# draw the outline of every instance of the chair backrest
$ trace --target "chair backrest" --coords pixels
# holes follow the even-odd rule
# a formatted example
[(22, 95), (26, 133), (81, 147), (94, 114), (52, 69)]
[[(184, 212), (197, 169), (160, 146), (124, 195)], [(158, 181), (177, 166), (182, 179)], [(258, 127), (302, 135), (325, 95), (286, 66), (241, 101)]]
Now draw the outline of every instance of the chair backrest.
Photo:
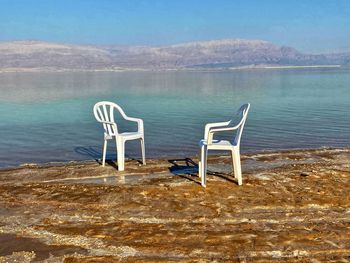
[(239, 127), (237, 130), (236, 135), (234, 139), (234, 143), (239, 146), (243, 130), (247, 117), (250, 108), (250, 104), (248, 103), (246, 103), (241, 106), (237, 112), (237, 113), (239, 116), (239, 123), (237, 124), (232, 124), (235, 125), (239, 125)]
[(114, 118), (114, 109), (118, 110), (123, 117), (126, 116), (124, 112), (120, 106), (115, 103), (106, 101), (102, 101), (95, 104), (93, 110), (95, 118), (100, 122), (106, 122), (113, 123), (115, 124), (111, 124), (103, 123), (103, 127), (107, 135), (116, 135), (118, 134), (118, 130), (117, 125)]

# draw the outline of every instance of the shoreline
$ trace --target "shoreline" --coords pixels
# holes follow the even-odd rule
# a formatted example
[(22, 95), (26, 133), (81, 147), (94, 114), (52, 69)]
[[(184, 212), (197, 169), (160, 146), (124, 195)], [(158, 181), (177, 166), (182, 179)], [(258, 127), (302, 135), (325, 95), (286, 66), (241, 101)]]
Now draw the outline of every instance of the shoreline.
[(339, 64), (333, 65), (328, 65), (252, 65), (232, 67), (214, 68), (167, 68), (162, 69), (142, 68), (133, 68), (97, 69), (62, 69), (40, 68), (10, 68), (0, 69), (0, 74), (9, 73), (68, 73), (66, 72), (75, 73), (103, 72), (114, 72), (118, 73), (123, 72), (180, 72), (220, 72), (242, 70), (259, 70), (294, 69), (336, 69), (334, 68), (343, 69), (349, 69), (349, 65), (343, 65)]
[[(327, 151), (331, 152), (346, 151), (350, 150), (350, 146), (346, 146), (344, 147), (330, 147), (308, 148), (304, 148), (282, 149), (271, 149), (259, 151), (250, 151), (241, 153), (241, 158), (248, 158), (253, 156), (264, 155), (271, 155), (300, 153), (309, 152)], [(7, 170), (12, 170), (25, 167), (42, 167), (40, 168), (49, 167), (53, 167), (57, 166), (58, 167), (71, 164), (84, 164), (99, 163), (94, 159), (88, 159), (84, 160), (70, 160), (47, 162), (40, 162), (22, 163), (17, 165), (4, 167), (0, 167), (0, 172)], [(166, 161), (170, 159), (182, 158), (183, 157), (169, 156), (161, 156), (163, 157), (147, 158), (145, 159), (153, 162), (160, 161)], [(223, 158), (227, 155), (209, 154), (213, 158)], [(187, 158), (194, 159), (198, 159), (198, 155), (194, 156), (186, 157)], [(130, 159), (126, 158), (126, 161), (131, 161), (135, 159), (134, 157)], [(117, 163), (117, 161), (113, 159), (112, 162)]]

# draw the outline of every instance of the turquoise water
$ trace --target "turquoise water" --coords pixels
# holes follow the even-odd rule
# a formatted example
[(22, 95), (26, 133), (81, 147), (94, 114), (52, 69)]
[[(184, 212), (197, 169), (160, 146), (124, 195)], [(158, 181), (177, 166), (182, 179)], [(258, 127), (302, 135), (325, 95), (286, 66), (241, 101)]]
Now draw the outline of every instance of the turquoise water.
[[(205, 123), (229, 120), (242, 103), (250, 101), (251, 107), (242, 141), (242, 152), (249, 152), (276, 149), (311, 148), (327, 146), (334, 147), (350, 146), (350, 71), (338, 69), (296, 69), (294, 70), (255, 70), (224, 72), (129, 72), (119, 73), (105, 72), (81, 73), (0, 73), (0, 167), (14, 166), (23, 163), (95, 159), (100, 158), (102, 142), (102, 127), (96, 123), (92, 113), (92, 107), (97, 101), (104, 100), (114, 101), (123, 107), (127, 115), (145, 119), (146, 157), (189, 157), (198, 153), (198, 142), (202, 137)], [(139, 143), (129, 142), (127, 146), (127, 155), (131, 158), (139, 158)], [(114, 143), (110, 143), (108, 157), (115, 158)], [(121, 123), (121, 129), (134, 128)]]

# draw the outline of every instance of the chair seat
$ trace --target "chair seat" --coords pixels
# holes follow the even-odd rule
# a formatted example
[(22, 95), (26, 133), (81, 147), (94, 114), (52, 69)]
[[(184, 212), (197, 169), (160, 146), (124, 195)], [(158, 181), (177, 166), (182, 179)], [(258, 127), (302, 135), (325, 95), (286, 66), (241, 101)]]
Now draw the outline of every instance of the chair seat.
[(214, 139), (211, 144), (208, 144), (207, 140), (202, 139), (199, 143), (200, 146), (207, 146), (208, 149), (213, 150), (230, 150), (235, 147), (237, 146), (237, 145), (229, 141), (225, 140), (218, 140)]
[[(124, 138), (124, 140), (130, 140), (142, 138), (143, 134), (138, 132), (126, 132), (122, 133), (119, 133), (118, 136), (120, 136)], [(109, 140), (116, 136), (116, 135), (112, 134), (114, 135), (109, 135), (105, 134), (105, 139)]]
[(118, 135), (124, 137), (124, 140), (131, 140), (141, 138), (143, 137), (143, 134), (138, 132), (123, 132), (125, 133), (121, 133)]

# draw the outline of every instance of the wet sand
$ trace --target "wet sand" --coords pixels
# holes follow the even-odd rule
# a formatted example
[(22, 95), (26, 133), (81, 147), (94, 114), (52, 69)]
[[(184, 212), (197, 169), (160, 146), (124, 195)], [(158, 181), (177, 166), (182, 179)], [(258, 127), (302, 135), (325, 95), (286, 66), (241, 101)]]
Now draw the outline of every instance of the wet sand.
[(238, 186), (232, 174), (229, 157), (210, 157), (207, 188), (202, 188), (197, 173), (197, 158), (181, 160), (148, 160), (147, 166), (142, 166), (135, 160), (127, 161), (125, 172), (118, 172), (115, 163), (111, 162), (105, 167), (94, 161), (47, 165), (29, 165), (0, 171), (0, 262), (29, 262), (33, 261), (52, 262), (314, 262), (350, 262), (350, 149), (321, 149), (244, 155), (242, 159), (243, 169), (243, 186)]

